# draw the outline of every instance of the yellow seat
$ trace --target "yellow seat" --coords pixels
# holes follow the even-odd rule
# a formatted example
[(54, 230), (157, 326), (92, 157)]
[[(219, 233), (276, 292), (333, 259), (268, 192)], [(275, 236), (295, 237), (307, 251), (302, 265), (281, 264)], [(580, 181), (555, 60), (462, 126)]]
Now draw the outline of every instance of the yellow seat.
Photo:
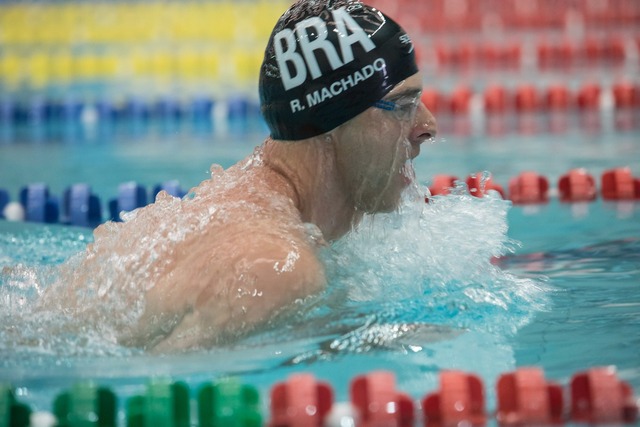
[(8, 52), (1, 56), (0, 57), (0, 80), (6, 87), (14, 87), (20, 84), (23, 76), (23, 69), (22, 59), (16, 53)]
[(252, 50), (241, 50), (234, 52), (233, 58), (234, 72), (235, 70), (234, 76), (236, 83), (243, 85), (248, 83), (257, 81), (259, 71), (263, 58), (263, 52), (254, 49)]
[(220, 78), (221, 74), (220, 61), (220, 53), (212, 49), (208, 49), (201, 53), (202, 77), (206, 79), (216, 79)]
[(72, 54), (66, 50), (61, 50), (52, 54), (50, 61), (50, 71), (51, 79), (61, 83), (69, 82), (75, 77), (74, 70), (74, 60)]
[(175, 60), (176, 70), (176, 77), (181, 78), (191, 79), (199, 77), (203, 75), (202, 70), (203, 66), (200, 53), (198, 51), (191, 49), (184, 49), (177, 52)]
[(36, 88), (40, 88), (46, 86), (50, 80), (50, 70), (49, 55), (44, 51), (39, 51), (32, 54), (26, 58), (26, 78), (30, 86)]

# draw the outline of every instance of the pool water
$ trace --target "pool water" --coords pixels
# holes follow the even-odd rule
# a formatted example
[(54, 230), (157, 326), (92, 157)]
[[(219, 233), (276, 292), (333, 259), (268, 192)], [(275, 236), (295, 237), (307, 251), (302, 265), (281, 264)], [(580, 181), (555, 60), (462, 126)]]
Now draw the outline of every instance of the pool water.
[[(522, 207), (492, 196), (480, 200), (463, 193), (440, 197), (427, 204), (420, 198), (433, 175), (444, 172), (464, 178), (467, 174), (488, 170), (501, 185), (520, 172), (531, 169), (547, 176), (554, 187), (560, 175), (575, 167), (585, 167), (596, 176), (611, 167), (630, 166), (636, 176), (640, 170), (639, 129), (588, 131), (576, 125), (559, 134), (548, 132), (469, 136), (444, 123), (442, 135), (435, 144), (425, 145), (415, 164), (420, 187), (417, 194), (409, 194), (400, 212), (367, 218), (357, 231), (323, 253), (331, 283), (324, 295), (300, 302), (298, 310), (233, 345), (178, 355), (152, 355), (116, 345), (102, 329), (66, 331), (64, 318), (45, 318), (30, 308), (40, 291), (54, 280), (57, 267), (92, 241), (91, 229), (0, 221), (0, 268), (10, 267), (0, 275), (0, 379), (24, 389), (22, 398), (40, 409), (49, 410), (53, 395), (84, 378), (112, 387), (124, 396), (137, 392), (151, 376), (171, 376), (194, 386), (216, 377), (238, 376), (267, 394), (270, 387), (294, 372), (310, 372), (333, 385), (339, 400), (346, 400), (349, 378), (383, 368), (396, 373), (399, 388), (417, 399), (436, 388), (438, 371), (453, 368), (476, 373), (484, 380), (491, 404), (496, 402), (491, 390), (498, 375), (521, 366), (537, 365), (545, 369), (547, 377), (565, 384), (573, 373), (595, 366), (616, 365), (620, 378), (640, 389), (640, 204), (604, 202), (565, 204), (553, 199), (550, 204)], [(184, 128), (132, 132), (130, 127), (105, 136), (65, 140), (35, 139), (26, 132), (0, 143), (0, 185), (16, 195), (22, 184), (45, 181), (55, 195), (72, 183), (88, 182), (104, 202), (114, 196), (118, 184), (132, 179), (148, 187), (168, 179), (178, 179), (185, 189), (207, 178), (210, 162), (228, 166), (252, 152), (264, 134), (257, 125), (252, 133), (239, 134)]]

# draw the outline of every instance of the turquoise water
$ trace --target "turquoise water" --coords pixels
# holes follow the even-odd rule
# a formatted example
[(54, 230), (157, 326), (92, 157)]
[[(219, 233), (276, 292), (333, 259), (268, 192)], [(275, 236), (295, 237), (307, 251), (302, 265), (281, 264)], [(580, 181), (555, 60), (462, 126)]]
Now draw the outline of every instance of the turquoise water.
[[(0, 222), (0, 267), (14, 267), (0, 275), (0, 378), (25, 389), (23, 398), (41, 409), (49, 409), (53, 394), (81, 379), (91, 378), (125, 395), (137, 392), (150, 376), (165, 375), (193, 384), (233, 374), (265, 391), (291, 373), (305, 370), (333, 384), (340, 400), (345, 400), (348, 381), (357, 374), (383, 368), (395, 372), (399, 388), (417, 398), (436, 388), (438, 371), (450, 367), (480, 374), (490, 395), (496, 376), (520, 366), (542, 366), (549, 378), (566, 383), (573, 373), (595, 366), (616, 364), (620, 377), (640, 391), (640, 203), (551, 204), (524, 208), (494, 198), (476, 199), (462, 194), (438, 199), (428, 205), (409, 197), (399, 213), (368, 218), (355, 233), (323, 253), (331, 277), (329, 290), (320, 297), (301, 302), (298, 312), (231, 346), (181, 355), (157, 356), (118, 346), (94, 329), (68, 334), (64, 318), (45, 318), (29, 309), (38, 294), (56, 276), (56, 267), (92, 241), (89, 229)], [(26, 132), (0, 143), (0, 186), (9, 189), (15, 198), (21, 184), (46, 181), (55, 195), (74, 182), (88, 182), (104, 202), (114, 196), (118, 183), (134, 180), (148, 187), (167, 179), (178, 179), (186, 189), (207, 178), (210, 164), (215, 161), (226, 167), (250, 153), (263, 134), (218, 134), (212, 129), (196, 132), (190, 127), (133, 131), (131, 127), (80, 138), (36, 139)], [(531, 168), (547, 176), (554, 187), (558, 177), (573, 167), (585, 167), (596, 176), (611, 167), (630, 166), (636, 177), (640, 172), (640, 136), (637, 129), (588, 131), (575, 124), (563, 133), (540, 132), (532, 135), (510, 132), (501, 135), (465, 136), (444, 121), (437, 143), (424, 146), (415, 166), (420, 183), (425, 186), (436, 172), (463, 176), (478, 171), (489, 170), (504, 187), (509, 177)]]

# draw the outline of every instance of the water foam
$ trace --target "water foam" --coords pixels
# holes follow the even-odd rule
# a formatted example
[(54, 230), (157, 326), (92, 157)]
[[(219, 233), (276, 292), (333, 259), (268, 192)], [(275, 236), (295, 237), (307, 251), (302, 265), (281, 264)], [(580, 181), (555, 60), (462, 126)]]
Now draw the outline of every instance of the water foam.
[(464, 187), (457, 188), (452, 195), (430, 198), (429, 203), (424, 203), (424, 196), (429, 190), (417, 186), (405, 194), (404, 202), (398, 212), (368, 216), (353, 233), (334, 245), (327, 257), (331, 280), (344, 290), (353, 304), (365, 304), (374, 308), (377, 316), (406, 319), (416, 322), (444, 323), (459, 328), (468, 328), (509, 335), (527, 323), (536, 312), (547, 308), (547, 289), (544, 283), (536, 280), (518, 277), (500, 269), (491, 262), (493, 258), (512, 253), (518, 245), (507, 237), (508, 227), (506, 217), (511, 204), (494, 194), (483, 198), (471, 197)]
[[(407, 325), (434, 324), (498, 334), (512, 334), (537, 312), (547, 307), (544, 284), (503, 271), (491, 263), (492, 258), (509, 253), (515, 246), (507, 237), (506, 215), (511, 204), (496, 197), (474, 198), (461, 189), (446, 197), (433, 197), (428, 204), (424, 202), (425, 189), (416, 185), (405, 194), (401, 208), (396, 213), (367, 216), (355, 230), (322, 253), (330, 282), (327, 293), (300, 303), (294, 328), (303, 328), (302, 335), (314, 337), (324, 332), (315, 320), (323, 319), (328, 327), (339, 331), (357, 348), (369, 348), (366, 336), (372, 336), (370, 329), (400, 332), (417, 329)], [(134, 251), (123, 254), (108, 250), (122, 238), (118, 224), (108, 224), (96, 233), (96, 240), (88, 249), (58, 265), (63, 257), (91, 239), (76, 236), (54, 237), (48, 230), (34, 238), (29, 250), (34, 252), (31, 264), (19, 264), (1, 274), (0, 307), (3, 327), (0, 331), (0, 352), (15, 360), (15, 353), (62, 355), (127, 355), (138, 351), (118, 345), (115, 332), (136, 322), (144, 306), (144, 290), (162, 275), (162, 266), (158, 261), (171, 254), (173, 244), (206, 227), (211, 211), (186, 210), (184, 201), (163, 194), (158, 199), (156, 209), (129, 214), (125, 219), (139, 223), (134, 236), (128, 236), (147, 249), (141, 253)], [(274, 323), (278, 335), (286, 335), (292, 326)], [(66, 286), (83, 277), (86, 285), (78, 289)], [(38, 298), (47, 293), (47, 307), (38, 306)], [(3, 261), (21, 261), (20, 257), (3, 254)], [(204, 205), (211, 206), (205, 194), (198, 194)], [(75, 309), (66, 307), (70, 298), (75, 300)], [(335, 346), (349, 349), (338, 342)], [(214, 168), (212, 174), (221, 173)]]

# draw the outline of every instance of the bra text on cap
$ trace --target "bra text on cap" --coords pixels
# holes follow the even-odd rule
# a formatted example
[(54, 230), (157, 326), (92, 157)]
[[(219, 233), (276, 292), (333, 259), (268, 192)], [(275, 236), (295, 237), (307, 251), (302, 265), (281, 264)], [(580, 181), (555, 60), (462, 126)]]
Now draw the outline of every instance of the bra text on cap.
[[(285, 29), (277, 33), (274, 37), (276, 58), (285, 90), (297, 87), (304, 83), (309, 72), (313, 80), (323, 76), (315, 55), (316, 50), (323, 50), (333, 71), (354, 60), (352, 48), (354, 44), (359, 43), (366, 52), (373, 50), (376, 46), (359, 24), (352, 18), (343, 6), (342, 8), (332, 11), (333, 17), (338, 34), (339, 47), (341, 56), (339, 56), (335, 46), (327, 39), (328, 30), (324, 21), (318, 17), (311, 17), (296, 24), (295, 32), (290, 29)], [(297, 46), (296, 35), (299, 42), (302, 55), (296, 51)], [(310, 39), (309, 32), (310, 28), (317, 37)], [(289, 68), (288, 63), (293, 67)]]

